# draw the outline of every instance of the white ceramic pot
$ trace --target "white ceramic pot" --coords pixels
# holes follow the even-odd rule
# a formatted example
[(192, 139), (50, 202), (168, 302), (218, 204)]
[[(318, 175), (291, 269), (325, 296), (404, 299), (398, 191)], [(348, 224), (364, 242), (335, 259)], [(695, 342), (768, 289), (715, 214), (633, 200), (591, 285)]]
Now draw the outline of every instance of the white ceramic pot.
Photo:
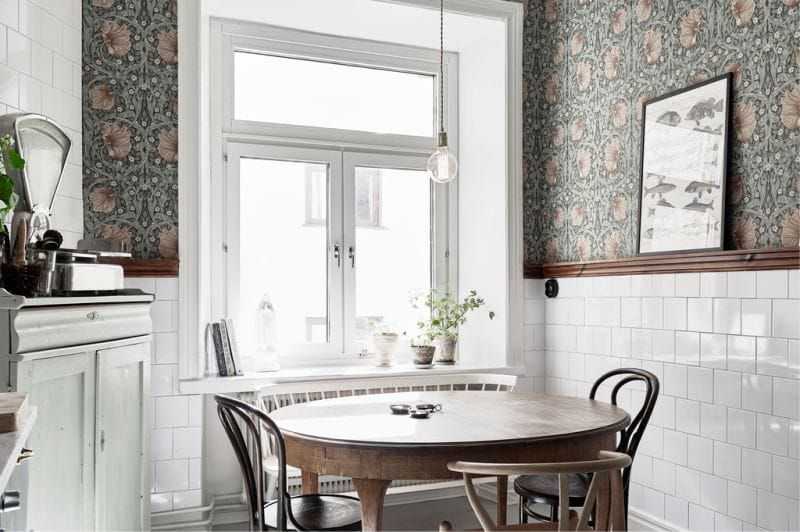
[(391, 366), (393, 362), (393, 355), (398, 342), (398, 334), (394, 333), (375, 333), (372, 335), (373, 345), (374, 345), (377, 357), (375, 364), (378, 366)]
[(439, 364), (451, 365), (455, 363), (455, 348), (457, 340), (450, 337), (440, 337), (436, 339), (436, 358), (435, 362)]

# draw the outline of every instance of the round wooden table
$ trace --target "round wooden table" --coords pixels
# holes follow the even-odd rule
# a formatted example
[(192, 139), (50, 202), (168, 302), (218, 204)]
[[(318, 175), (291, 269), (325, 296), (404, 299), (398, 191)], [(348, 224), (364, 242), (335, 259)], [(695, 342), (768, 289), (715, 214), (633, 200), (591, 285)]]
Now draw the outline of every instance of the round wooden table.
[[(461, 478), (447, 469), (447, 462), (459, 460), (491, 462), (550, 462), (595, 459), (599, 450), (615, 450), (617, 432), (629, 424), (629, 415), (622, 409), (607, 403), (587, 399), (527, 393), (462, 391), (446, 392), (415, 392), (367, 395), (322, 400), (288, 406), (275, 411), (270, 415), (280, 428), (286, 442), (288, 464), (302, 469), (303, 493), (316, 493), (319, 474), (328, 474), (352, 478), (361, 501), (363, 530), (380, 530), (384, 495), (392, 479), (428, 480)], [(422, 402), (442, 405), (442, 409), (425, 420), (391, 414), (389, 404), (406, 404), (413, 406)], [(498, 519), (504, 522), (507, 477), (498, 478)]]

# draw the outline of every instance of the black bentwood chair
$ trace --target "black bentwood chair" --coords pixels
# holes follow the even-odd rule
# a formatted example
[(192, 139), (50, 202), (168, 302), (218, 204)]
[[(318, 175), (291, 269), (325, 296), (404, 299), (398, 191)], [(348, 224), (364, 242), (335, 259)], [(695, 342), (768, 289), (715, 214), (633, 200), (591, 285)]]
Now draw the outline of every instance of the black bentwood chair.
[[(261, 410), (244, 402), (222, 395), (215, 395), (218, 416), (231, 443), (240, 466), (246, 489), (250, 526), (251, 531), (274, 530), (319, 530), (339, 530), (356, 531), (361, 529), (359, 499), (350, 496), (323, 494), (303, 495), (292, 497), (287, 493), (285, 444), (277, 425)], [(276, 500), (265, 504), (264, 497), (264, 476), (261, 467), (264, 454), (262, 430), (266, 430), (274, 440), (274, 453), (278, 459), (278, 495)]]
[[(651, 416), (658, 397), (660, 385), (656, 376), (649, 372), (638, 368), (622, 368), (606, 372), (595, 382), (590, 391), (590, 399), (594, 399), (599, 386), (608, 379), (618, 376), (623, 376), (614, 386), (611, 393), (611, 403), (617, 406), (617, 395), (620, 389), (630, 383), (638, 381), (644, 382), (646, 389), (643, 404), (627, 428), (620, 432), (620, 439), (616, 451), (627, 454), (633, 459)], [(515, 492), (520, 496), (520, 521), (527, 524), (529, 516), (544, 521), (554, 522), (558, 520), (559, 492), (558, 476), (549, 475), (525, 475), (517, 478), (514, 483)], [(574, 507), (583, 507), (591, 479), (589, 475), (577, 474), (569, 476), (569, 506)], [(625, 521), (627, 525), (628, 507), (628, 491), (632, 464), (624, 469), (623, 476)], [(535, 511), (533, 505), (537, 503), (550, 506), (550, 515), (543, 515)]]

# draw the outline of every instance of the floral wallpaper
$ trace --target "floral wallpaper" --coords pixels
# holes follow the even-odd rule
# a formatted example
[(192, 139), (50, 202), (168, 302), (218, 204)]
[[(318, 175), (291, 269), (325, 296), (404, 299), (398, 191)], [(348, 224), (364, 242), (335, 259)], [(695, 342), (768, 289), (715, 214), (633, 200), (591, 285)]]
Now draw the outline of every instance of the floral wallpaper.
[(800, 234), (800, 26), (800, 0), (528, 0), (526, 6), (524, 84), (525, 180), (524, 191), (526, 264), (618, 258), (636, 255), (642, 102), (724, 72), (734, 73), (734, 111), (726, 212), (726, 248), (797, 247)]
[(135, 258), (177, 258), (177, 33), (176, 0), (83, 0), (83, 134), (85, 225), (85, 236), (119, 238), (130, 242)]

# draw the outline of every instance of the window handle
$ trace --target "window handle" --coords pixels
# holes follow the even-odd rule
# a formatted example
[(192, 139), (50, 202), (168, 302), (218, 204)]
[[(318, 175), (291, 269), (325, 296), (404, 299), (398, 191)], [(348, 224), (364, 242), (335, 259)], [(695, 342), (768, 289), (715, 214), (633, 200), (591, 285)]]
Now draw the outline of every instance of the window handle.
[(354, 268), (355, 266), (355, 252), (354, 247), (350, 246), (348, 250), (348, 257), (351, 261), (351, 267)]
[(334, 244), (333, 252), (333, 256), (336, 261), (337, 265), (337, 267), (341, 267), (341, 254), (339, 246), (339, 244)]

